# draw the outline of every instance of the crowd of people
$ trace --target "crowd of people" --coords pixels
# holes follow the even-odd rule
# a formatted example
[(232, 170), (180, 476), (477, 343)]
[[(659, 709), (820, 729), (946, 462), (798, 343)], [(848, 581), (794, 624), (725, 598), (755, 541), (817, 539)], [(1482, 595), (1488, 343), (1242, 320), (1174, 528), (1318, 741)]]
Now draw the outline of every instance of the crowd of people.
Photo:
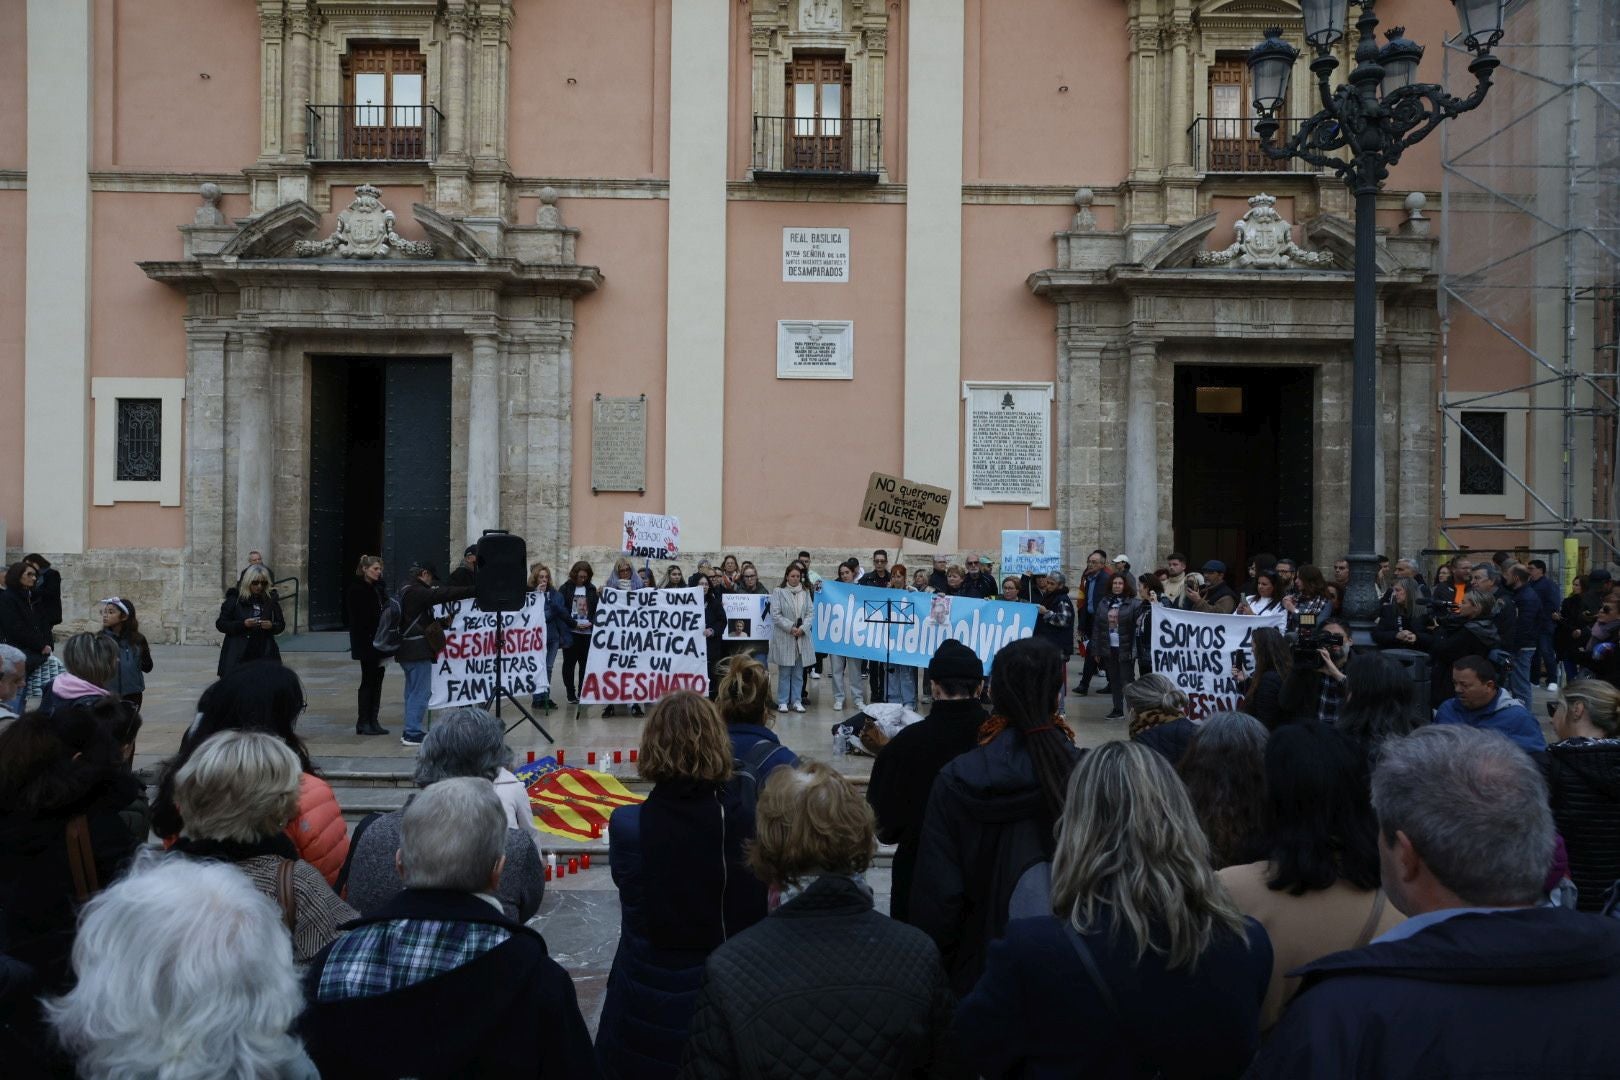
[[(1620, 976), (1620, 697), (1606, 648), (1620, 599), (1594, 569), (1551, 618), (1532, 566), (1451, 565), (1431, 584), (1406, 562), (1391, 568), (1376, 647), (1352, 652), (1335, 589), (1313, 566), (1261, 559), (1235, 587), (1221, 562), (1169, 557), (1162, 576), (1097, 551), (1071, 592), (1061, 573), (1005, 579), (999, 595), (1041, 605), (1037, 634), (1002, 646), (988, 671), (970, 648), (947, 639), (914, 677), (927, 713), (878, 741), (865, 791), (836, 768), (796, 753), (773, 729), (823, 661), (798, 633), (716, 650), (711, 695), (682, 690), (645, 705), (636, 764), (647, 798), (612, 813), (607, 837), (621, 929), (594, 1039), (569, 978), (534, 925), (546, 891), (538, 834), (500, 722), (480, 707), (441, 712), (428, 728), (411, 695), (436, 652), (431, 604), (473, 594), (475, 569), (445, 585), (419, 566), (389, 595), (379, 560), (361, 561), (348, 604), (372, 619), (353, 641), (363, 672), (357, 732), (377, 725), (378, 670), (395, 658), (407, 674), (406, 730), (417, 788), (399, 811), (366, 816), (352, 830), (298, 730), (305, 688), (274, 650), (281, 619), (267, 571), (250, 566), (225, 602), (220, 672), (150, 794), (131, 771), (142, 699), (125, 677), (151, 668), (132, 604), (106, 601), (102, 632), (68, 635), (37, 707), (0, 722), (0, 1053), (7, 1076), (159, 1077), (248, 1076), (878, 1077), (1607, 1075), (1620, 1057), (1620, 1034), (1593, 1019)], [(1242, 709), (1201, 717), (1137, 638), (1151, 604), (1288, 617), (1253, 634), (1253, 671), (1234, 669)], [(572, 698), (598, 589), (583, 562), (555, 589), (547, 566), (532, 568)], [(840, 580), (996, 596), (983, 560), (943, 565), (923, 583), (876, 551), (871, 570), (840, 563)], [(608, 578), (627, 587), (760, 591), (759, 569), (730, 559), (657, 581), (624, 560)], [(1124, 737), (1082, 749), (1063, 706), (1104, 678)], [(827, 672), (856, 709), (908, 701), (890, 672), (845, 660)], [(819, 579), (803, 554), (770, 597), (774, 629), (804, 629)], [(1551, 743), (1514, 689), (1522, 650), (1530, 679), (1550, 684)], [(867, 877), (881, 844), (894, 846), (886, 915)], [(27, 681), (28, 653), (6, 644), (4, 695)], [(402, 633), (397, 654), (375, 648), (377, 627), (395, 618)], [(1409, 660), (1425, 653), (1445, 684), (1414, 681)], [(1440, 648), (1459, 632), (1480, 646)]]

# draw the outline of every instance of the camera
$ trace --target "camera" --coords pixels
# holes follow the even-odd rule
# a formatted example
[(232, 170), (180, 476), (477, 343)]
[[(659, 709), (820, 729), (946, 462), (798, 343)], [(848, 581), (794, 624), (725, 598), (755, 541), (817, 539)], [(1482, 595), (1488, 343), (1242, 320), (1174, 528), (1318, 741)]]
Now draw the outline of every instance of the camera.
[(1302, 628), (1293, 648), (1293, 660), (1295, 668), (1305, 670), (1320, 670), (1323, 666), (1319, 650), (1335, 651), (1344, 644), (1344, 635), (1324, 630), (1318, 630), (1314, 628)]

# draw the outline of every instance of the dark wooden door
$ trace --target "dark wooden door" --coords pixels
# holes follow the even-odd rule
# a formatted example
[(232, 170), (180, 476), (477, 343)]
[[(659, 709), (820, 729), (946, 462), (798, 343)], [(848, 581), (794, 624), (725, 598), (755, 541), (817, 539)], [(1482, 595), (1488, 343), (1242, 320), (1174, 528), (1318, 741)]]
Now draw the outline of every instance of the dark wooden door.
[(1316, 458), (1314, 440), (1315, 371), (1307, 367), (1279, 371), (1277, 378), (1281, 399), (1277, 428), (1277, 554), (1305, 561), (1313, 558), (1313, 525)]
[(342, 63), (345, 92), (344, 113), (345, 157), (375, 160), (423, 160), (427, 158), (425, 111), (426, 58), (414, 42), (404, 43), (354, 43)]
[(442, 577), (448, 577), (451, 547), (450, 510), (451, 381), (448, 358), (401, 358), (388, 361), (385, 373), (385, 466), (383, 470), (383, 557), (393, 580), (399, 580), (411, 562), (432, 563)]
[(787, 67), (788, 134), (786, 169), (802, 171), (843, 172), (849, 169), (848, 133), (850, 105), (851, 68), (840, 55), (814, 54), (796, 54)]
[(1208, 159), (1206, 172), (1254, 172), (1287, 171), (1288, 161), (1274, 161), (1264, 153), (1254, 130), (1255, 121), (1252, 92), (1246, 62), (1237, 58), (1218, 58), (1209, 70)]
[(346, 582), (343, 563), (346, 544), (346, 479), (348, 471), (348, 376), (342, 360), (319, 358), (311, 361), (310, 487), (307, 583), (308, 625), (311, 630), (335, 629), (344, 625), (343, 596)]

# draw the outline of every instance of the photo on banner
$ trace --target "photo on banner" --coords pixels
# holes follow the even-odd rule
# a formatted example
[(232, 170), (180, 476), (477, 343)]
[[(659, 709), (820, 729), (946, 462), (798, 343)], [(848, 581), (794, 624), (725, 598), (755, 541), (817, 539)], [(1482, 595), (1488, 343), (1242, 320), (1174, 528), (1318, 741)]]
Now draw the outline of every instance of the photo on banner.
[(501, 681), (503, 688), (517, 698), (531, 697), (549, 691), (546, 663), (546, 632), (543, 594), (528, 592), (522, 610), (499, 614), (482, 612), (472, 600), (454, 601), (436, 607), (435, 616), (450, 621), (445, 633), (445, 647), (433, 665), (430, 709), (487, 704), (493, 698), (496, 685), (496, 627), (505, 627), (500, 656)]
[(580, 704), (652, 703), (671, 691), (685, 689), (707, 693), (707, 647), (704, 635), (704, 602), (701, 588), (625, 590), (606, 586), (600, 590), (598, 607), (591, 631), (591, 646), (578, 695)]
[(769, 640), (772, 631), (770, 620), (770, 599), (769, 595), (728, 593), (721, 597), (726, 620), (723, 637), (728, 640)]
[(1062, 569), (1062, 535), (1059, 530), (1003, 530), (1000, 574), (1005, 575), (1042, 574)]
[(816, 652), (925, 668), (941, 642), (952, 637), (975, 651), (988, 674), (995, 653), (1007, 643), (1032, 636), (1041, 611), (1037, 605), (888, 589), (825, 580), (815, 599), (814, 646)]
[(672, 559), (679, 555), (679, 518), (675, 516), (625, 512), (623, 518), (621, 551), (632, 558), (649, 559)]
[(1218, 711), (1241, 711), (1242, 695), (1231, 676), (1234, 653), (1242, 651), (1244, 670), (1254, 671), (1252, 636), (1256, 628), (1269, 627), (1286, 632), (1287, 616), (1281, 611), (1258, 616), (1226, 615), (1179, 609), (1156, 603), (1151, 605), (1150, 635), (1153, 671), (1167, 677), (1189, 697), (1188, 717), (1197, 722)]

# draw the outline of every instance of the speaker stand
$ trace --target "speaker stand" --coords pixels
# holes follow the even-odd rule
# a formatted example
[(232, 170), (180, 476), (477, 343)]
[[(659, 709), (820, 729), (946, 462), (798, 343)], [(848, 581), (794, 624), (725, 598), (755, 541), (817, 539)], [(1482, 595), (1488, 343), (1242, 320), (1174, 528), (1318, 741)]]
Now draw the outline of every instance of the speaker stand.
[(503, 675), (505, 612), (496, 612), (497, 623), (495, 640), (496, 646), (496, 678), (494, 691), (486, 708), (492, 708), (497, 721), (501, 719), (501, 704), (503, 699), (510, 701), (520, 714), (519, 718), (506, 728), (508, 735), (526, 720), (552, 745), (556, 741), (522, 702), (505, 687)]

